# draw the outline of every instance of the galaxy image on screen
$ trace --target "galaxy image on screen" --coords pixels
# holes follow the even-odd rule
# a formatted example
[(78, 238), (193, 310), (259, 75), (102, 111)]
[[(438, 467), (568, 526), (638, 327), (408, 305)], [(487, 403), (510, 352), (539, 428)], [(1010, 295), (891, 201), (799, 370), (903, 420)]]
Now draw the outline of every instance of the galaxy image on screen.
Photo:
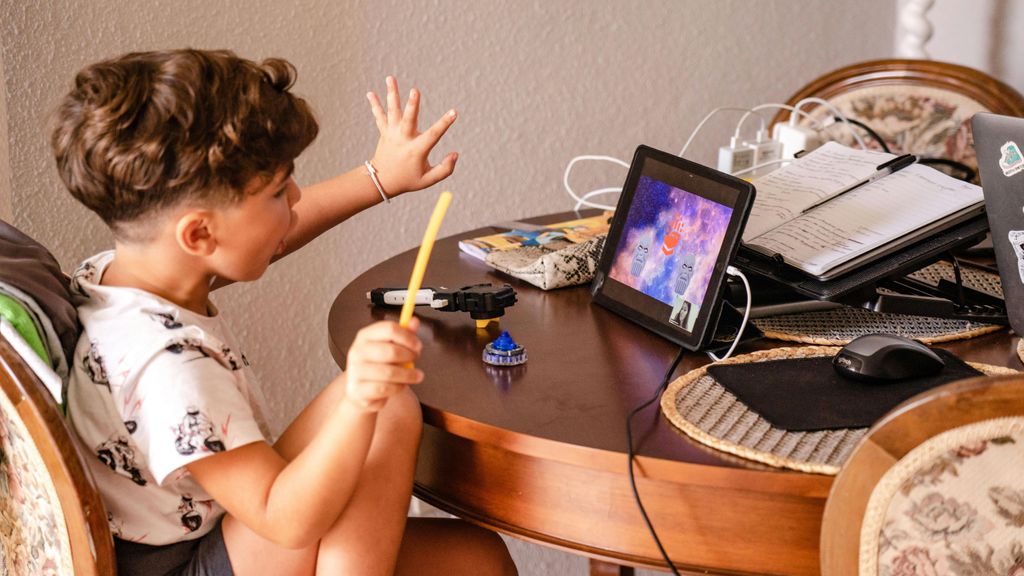
[(670, 306), (678, 305), (681, 299), (696, 306), (702, 304), (732, 213), (731, 208), (649, 177), (641, 176), (638, 183), (609, 274), (612, 278)]

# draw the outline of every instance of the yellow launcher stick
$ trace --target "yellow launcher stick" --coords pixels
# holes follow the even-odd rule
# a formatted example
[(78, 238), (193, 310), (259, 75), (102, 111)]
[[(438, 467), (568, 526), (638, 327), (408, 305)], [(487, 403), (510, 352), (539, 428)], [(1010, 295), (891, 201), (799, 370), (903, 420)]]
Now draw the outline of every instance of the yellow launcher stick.
[(445, 191), (440, 194), (423, 237), (409, 282), (406, 298), (400, 313), (399, 325), (403, 328), (407, 327), (412, 317), (415, 304), (415, 296), (421, 286), (433, 246), (447, 209), (451, 202), (452, 198), (451, 192)]

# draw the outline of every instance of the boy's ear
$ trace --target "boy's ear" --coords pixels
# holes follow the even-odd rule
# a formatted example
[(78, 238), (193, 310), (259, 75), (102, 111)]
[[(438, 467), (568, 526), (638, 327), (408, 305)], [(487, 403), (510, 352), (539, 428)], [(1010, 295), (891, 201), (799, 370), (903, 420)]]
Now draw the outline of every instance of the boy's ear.
[(206, 210), (194, 210), (186, 213), (177, 220), (175, 231), (175, 238), (180, 248), (188, 254), (196, 256), (208, 256), (216, 250), (216, 240), (213, 231), (213, 214)]

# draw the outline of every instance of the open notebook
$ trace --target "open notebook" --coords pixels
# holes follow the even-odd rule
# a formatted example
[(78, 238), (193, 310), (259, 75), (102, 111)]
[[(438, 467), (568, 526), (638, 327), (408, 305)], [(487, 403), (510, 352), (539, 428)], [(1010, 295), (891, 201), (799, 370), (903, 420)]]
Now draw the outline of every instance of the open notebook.
[(984, 207), (981, 187), (953, 178), (928, 166), (915, 164), (837, 197), (806, 212), (802, 211), (834, 193), (871, 175), (878, 167), (895, 156), (884, 152), (853, 149), (830, 142), (790, 164), (754, 181), (756, 192), (753, 208), (743, 234), (743, 242), (748, 248), (774, 257), (818, 279), (829, 280), (982, 213)]

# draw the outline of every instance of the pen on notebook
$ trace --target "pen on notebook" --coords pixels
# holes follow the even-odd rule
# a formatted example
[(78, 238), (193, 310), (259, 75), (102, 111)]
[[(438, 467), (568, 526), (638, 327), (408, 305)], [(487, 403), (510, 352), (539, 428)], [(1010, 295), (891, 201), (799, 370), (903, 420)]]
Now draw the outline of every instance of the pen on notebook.
[(865, 178), (837, 192), (823, 198), (802, 210), (802, 214), (807, 212), (821, 205), (853, 190), (896, 172), (913, 164), (917, 161), (916, 155), (906, 154), (889, 160), (878, 166), (874, 172)]

